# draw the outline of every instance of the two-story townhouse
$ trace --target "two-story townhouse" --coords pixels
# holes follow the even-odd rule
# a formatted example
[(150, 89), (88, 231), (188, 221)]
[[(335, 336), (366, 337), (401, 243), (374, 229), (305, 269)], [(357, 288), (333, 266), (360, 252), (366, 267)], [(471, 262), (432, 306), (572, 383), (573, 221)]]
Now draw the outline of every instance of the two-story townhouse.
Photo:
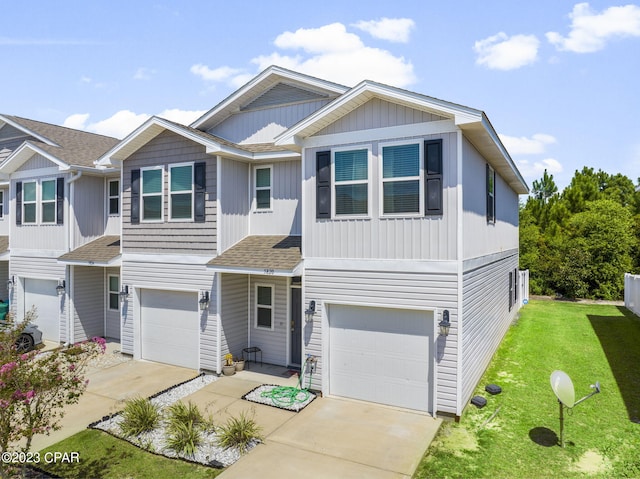
[[(259, 347), (264, 362), (286, 366), (302, 365), (307, 354), (316, 357), (312, 386), (328, 394), (459, 416), (517, 310), (518, 195), (528, 192), (525, 183), (484, 113), (467, 107), (368, 81), (350, 88), (277, 67), (270, 67), (188, 127), (153, 117), (100, 159), (100, 166), (122, 168), (122, 283), (129, 293), (123, 308), (122, 350), (137, 357), (220, 372), (224, 354), (240, 355), (245, 347)], [(451, 322), (448, 336), (439, 333), (439, 323)]]
[[(120, 228), (119, 171), (94, 166), (94, 160), (117, 143), (117, 139), (9, 115), (0, 115), (0, 148), (4, 153), (0, 173), (4, 186), (2, 197), (10, 212), (10, 220), (2, 225), (7, 236), (6, 269), (7, 298), (15, 316), (20, 319), (35, 306), (37, 313), (37, 323), (45, 339), (56, 342), (76, 342), (95, 335), (119, 338), (120, 328), (119, 301), (113, 301), (119, 294), (119, 233)], [(101, 260), (95, 253), (101, 248), (110, 252), (101, 251)], [(86, 254), (88, 245), (94, 254)]]

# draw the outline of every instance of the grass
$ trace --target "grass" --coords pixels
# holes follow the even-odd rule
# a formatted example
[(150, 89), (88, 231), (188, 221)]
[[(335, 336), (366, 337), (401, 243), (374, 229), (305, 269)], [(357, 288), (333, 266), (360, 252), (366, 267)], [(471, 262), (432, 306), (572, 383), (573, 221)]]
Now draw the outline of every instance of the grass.
[[(640, 346), (640, 319), (625, 309), (611, 305), (597, 305), (550, 301), (532, 301), (522, 310), (520, 319), (512, 326), (474, 394), (485, 396), (489, 400), (485, 408), (468, 407), (460, 423), (445, 423), (416, 470), (414, 478), (579, 478), (640, 477)], [(565, 412), (564, 448), (559, 447), (559, 406), (550, 386), (550, 374), (557, 369), (565, 371), (572, 379), (578, 399), (591, 393), (590, 385), (600, 380), (602, 392)], [(492, 397), (483, 390), (490, 383), (499, 384), (504, 392)]]
[(74, 464), (38, 464), (42, 469), (62, 477), (71, 479), (78, 478), (114, 479), (119, 478), (154, 479), (169, 477), (185, 479), (207, 479), (217, 477), (223, 470), (205, 467), (179, 460), (165, 458), (144, 451), (124, 441), (97, 430), (86, 430), (41, 451), (41, 458), (47, 452), (79, 452), (79, 462)]

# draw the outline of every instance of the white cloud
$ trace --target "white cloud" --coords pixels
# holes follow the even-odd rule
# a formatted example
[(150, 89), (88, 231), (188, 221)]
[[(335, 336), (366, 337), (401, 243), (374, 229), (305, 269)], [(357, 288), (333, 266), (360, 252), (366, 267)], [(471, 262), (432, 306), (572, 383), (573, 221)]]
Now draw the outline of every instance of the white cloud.
[(587, 53), (601, 50), (605, 47), (608, 40), (617, 37), (640, 37), (640, 6), (635, 5), (615, 6), (607, 8), (600, 13), (593, 12), (588, 3), (580, 3), (575, 5), (572, 12), (569, 16), (571, 20), (571, 29), (566, 38), (556, 32), (548, 32), (546, 36), (549, 42), (556, 46), (558, 50), (580, 53)]
[(516, 164), (519, 170), (524, 177), (530, 179), (537, 179), (543, 174), (546, 169), (549, 174), (558, 174), (563, 172), (563, 167), (561, 163), (555, 159), (551, 158), (547, 158), (539, 161), (520, 160), (516, 160)]
[[(274, 44), (278, 51), (255, 57), (249, 61), (257, 66), (259, 71), (271, 65), (277, 65), (324, 79), (352, 86), (365, 79), (373, 80), (404, 88), (416, 81), (412, 63), (403, 57), (394, 55), (386, 50), (366, 46), (358, 35), (347, 31), (346, 27), (340, 23), (334, 23), (317, 28), (299, 29), (294, 32), (284, 32), (276, 37)], [(255, 75), (245, 69), (240, 69), (224, 66), (212, 69), (202, 64), (191, 66), (191, 72), (207, 81), (224, 83), (235, 88), (239, 87)], [(286, 54), (286, 50), (295, 51), (295, 54)]]
[(400, 18), (392, 19), (384, 17), (381, 20), (361, 21), (351, 25), (368, 33), (373, 37), (394, 42), (407, 43), (411, 32), (415, 27), (415, 23), (412, 19), (406, 18)]
[(499, 136), (504, 145), (511, 155), (540, 154), (545, 153), (547, 144), (548, 145), (556, 143), (556, 138), (551, 135), (539, 133), (540, 134), (534, 134), (531, 138), (523, 137), (516, 137), (500, 134)]
[(510, 70), (519, 68), (537, 61), (537, 55), (540, 42), (535, 35), (515, 35), (510, 37), (503, 32), (497, 34), (482, 40), (476, 41), (473, 48), (478, 55), (476, 62), (479, 65), (483, 65), (490, 69), (505, 70)]
[(133, 77), (134, 80), (149, 80), (156, 72), (155, 70), (143, 67), (139, 67), (141, 68), (138, 68)]
[[(75, 114), (71, 115), (65, 119), (63, 126), (87, 131), (117, 138), (123, 138), (133, 131), (152, 116), (145, 113), (137, 114), (129, 110), (120, 110), (110, 117), (93, 123), (88, 123), (90, 116), (89, 114)], [(205, 113), (205, 111), (194, 111), (174, 109), (167, 109), (157, 114), (157, 116), (186, 125), (190, 124)]]

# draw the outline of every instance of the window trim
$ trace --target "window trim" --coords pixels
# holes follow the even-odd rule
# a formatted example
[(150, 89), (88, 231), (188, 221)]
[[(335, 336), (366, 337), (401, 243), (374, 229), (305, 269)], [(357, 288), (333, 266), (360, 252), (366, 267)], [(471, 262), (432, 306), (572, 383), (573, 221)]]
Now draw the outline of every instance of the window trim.
[[(57, 178), (42, 178), (39, 180), (40, 186), (40, 193), (39, 202), (40, 220), (39, 224), (48, 225), (57, 224)], [(43, 187), (45, 182), (52, 182), (54, 186), (53, 190), (54, 192), (53, 199), (48, 200), (44, 200), (43, 195)], [(43, 209), (45, 204), (53, 204), (54, 216), (53, 221), (44, 221), (44, 213)]]
[[(364, 144), (360, 145), (354, 145), (332, 148), (331, 151), (331, 219), (370, 219), (372, 214), (372, 173), (371, 169), (372, 165), (372, 144)], [(366, 180), (360, 180), (336, 181), (335, 176), (335, 154), (340, 152), (349, 151), (354, 151), (357, 150), (367, 150), (367, 176)], [(336, 186), (353, 185), (355, 184), (367, 184), (367, 212), (362, 214), (336, 214)]]
[[(158, 166), (140, 167), (140, 222), (145, 223), (160, 223), (164, 222), (164, 167), (160, 165)], [(144, 171), (160, 170), (161, 174), (161, 189), (160, 193), (144, 193)], [(161, 214), (159, 219), (146, 219), (144, 216), (144, 198), (147, 197), (160, 196), (161, 202), (160, 201), (161, 206), (160, 211)]]
[[(120, 216), (121, 207), (120, 196), (120, 179), (109, 179), (107, 182), (107, 215), (113, 217)], [(111, 210), (111, 200), (116, 198), (118, 206), (118, 212), (114, 214)], [(117, 194), (116, 196), (111, 195), (111, 183), (118, 183)]]
[[(252, 210), (255, 212), (273, 212), (273, 164), (267, 165), (258, 165), (254, 166), (253, 175), (253, 189)], [(257, 169), (269, 169), (270, 175), (270, 183), (268, 187), (257, 187)], [(257, 193), (259, 191), (270, 190), (269, 201), (269, 208), (258, 208)]]
[[(107, 311), (119, 311), (120, 307), (119, 308), (120, 297), (119, 299), (120, 285), (120, 275), (112, 274), (108, 274), (107, 279)], [(118, 279), (118, 286), (116, 291), (111, 291), (111, 278), (114, 277)], [(111, 298), (112, 294), (117, 296), (117, 300), (118, 308), (111, 308)]]
[[(21, 225), (37, 225), (39, 217), (38, 215), (39, 193), (38, 180), (28, 180), (22, 182), (22, 219)], [(25, 184), (33, 183), (35, 186), (35, 199), (32, 201), (25, 201)], [(35, 205), (35, 209), (34, 220), (33, 222), (26, 221), (26, 217), (25, 210), (26, 205), (31, 205), (31, 204)]]
[[(167, 187), (168, 191), (168, 222), (194, 222), (195, 194), (195, 162), (182, 162), (180, 163), (172, 163), (167, 165), (168, 173), (168, 183)], [(191, 177), (191, 190), (181, 190), (173, 192), (171, 188), (171, 173), (173, 168), (180, 167), (190, 166), (192, 174)], [(190, 192), (191, 196), (191, 214), (189, 218), (172, 218), (172, 199), (173, 194), (185, 194)]]
[[(418, 217), (425, 217), (425, 204), (424, 191), (425, 187), (424, 158), (424, 139), (409, 140), (402, 140), (378, 143), (379, 171), (379, 212), (380, 218)], [(419, 172), (418, 176), (404, 177), (396, 177), (392, 179), (385, 179), (383, 173), (384, 166), (383, 149), (385, 147), (411, 145), (418, 144), (418, 162)], [(390, 182), (411, 181), (419, 181), (418, 188), (419, 197), (418, 204), (419, 208), (417, 212), (388, 213), (384, 213), (384, 183)]]
[[(275, 328), (275, 284), (263, 283), (254, 283), (254, 329), (269, 331), (273, 331)], [(267, 287), (271, 289), (271, 305), (259, 305), (258, 300), (258, 291), (259, 287)], [(268, 309), (271, 311), (271, 327), (262, 326), (258, 325), (258, 312), (259, 308)]]

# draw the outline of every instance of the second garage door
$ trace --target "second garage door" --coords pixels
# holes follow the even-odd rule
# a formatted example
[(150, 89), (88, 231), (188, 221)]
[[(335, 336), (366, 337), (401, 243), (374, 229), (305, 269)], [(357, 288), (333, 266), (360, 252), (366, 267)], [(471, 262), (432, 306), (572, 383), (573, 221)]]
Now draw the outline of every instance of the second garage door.
[(143, 289), (140, 294), (141, 316), (141, 338), (142, 342), (141, 355), (143, 359), (175, 365), (194, 369), (198, 368), (199, 345), (198, 320), (198, 298), (196, 292), (181, 292)]
[(35, 306), (37, 310), (37, 318), (34, 322), (43, 334), (43, 339), (58, 342), (60, 338), (59, 316), (60, 300), (56, 292), (57, 280), (49, 280), (26, 278), (24, 281), (24, 309), (25, 314)]
[(342, 305), (329, 305), (329, 391), (334, 395), (423, 411), (431, 412), (431, 387), (433, 366), (431, 344), (433, 321), (432, 312)]

